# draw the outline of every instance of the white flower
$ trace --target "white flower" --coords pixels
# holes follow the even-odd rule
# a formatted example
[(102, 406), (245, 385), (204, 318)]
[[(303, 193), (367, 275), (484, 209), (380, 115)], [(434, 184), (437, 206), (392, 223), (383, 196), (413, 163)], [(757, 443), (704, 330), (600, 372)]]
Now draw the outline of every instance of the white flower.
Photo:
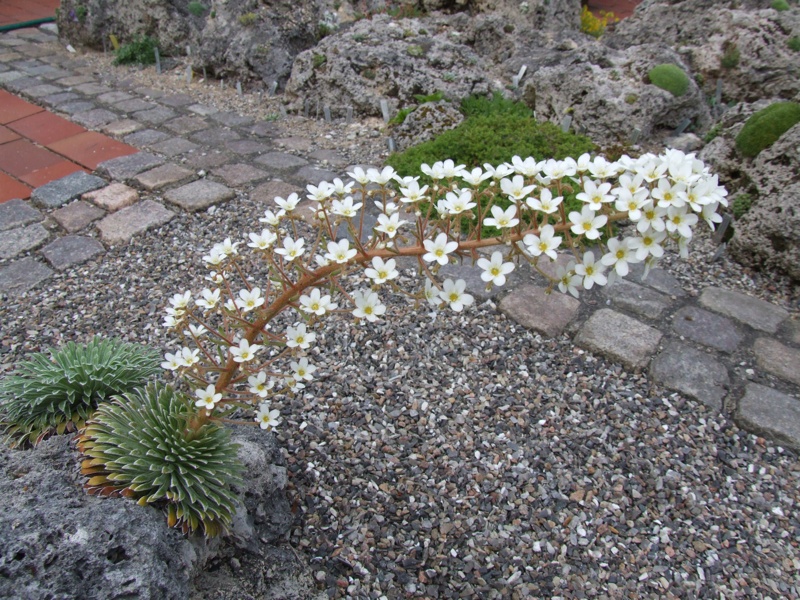
[(277, 248), (275, 252), (283, 256), (288, 261), (292, 261), (296, 258), (302, 256), (305, 250), (304, 247), (304, 240), (302, 237), (295, 240), (288, 236), (283, 240), (283, 248)]
[(506, 275), (510, 273), (514, 270), (515, 266), (512, 262), (504, 262), (502, 253), (498, 251), (492, 253), (491, 260), (483, 258), (477, 259), (477, 266), (485, 271), (481, 275), (482, 281), (490, 282), (494, 285), (501, 286), (505, 284), (506, 280)]
[(692, 213), (687, 213), (685, 204), (682, 208), (673, 206), (668, 209), (667, 213), (666, 228), (669, 233), (677, 233), (683, 238), (687, 240), (691, 239), (692, 235), (692, 228), (698, 221), (698, 216)]
[(179, 360), (182, 366), (189, 368), (198, 363), (200, 359), (199, 358), (199, 349), (195, 349), (193, 350), (187, 347), (182, 347), (181, 352)]
[(607, 161), (603, 156), (598, 156), (588, 165), (588, 169), (592, 176), (598, 179), (604, 179), (612, 177), (618, 172), (619, 168), (617, 163)]
[(255, 421), (259, 424), (260, 428), (269, 432), (275, 429), (280, 424), (281, 420), (279, 417), (280, 413), (277, 409), (270, 410), (270, 406), (269, 403), (261, 403), (255, 417)]
[(432, 284), (431, 280), (426, 278), (424, 289), (424, 296), (428, 303), (434, 306), (438, 306), (440, 303), (439, 290)]
[(240, 244), (240, 242), (233, 243), (230, 238), (226, 238), (221, 244), (216, 244), (215, 247), (219, 248), (226, 256), (230, 256), (238, 254), (238, 247)]
[(305, 380), (310, 381), (313, 377), (313, 373), (318, 369), (313, 365), (309, 364), (308, 359), (304, 357), (297, 361), (293, 361), (289, 364), (293, 371), (293, 377), (297, 380)]
[(395, 237), (397, 231), (400, 226), (407, 222), (399, 220), (399, 213), (396, 213), (389, 215), (382, 213), (378, 217), (378, 224), (375, 228), (375, 230), (385, 233), (390, 239)]
[(484, 163), (483, 167), (486, 172), (491, 174), (491, 177), (496, 180), (500, 180), (514, 173), (514, 170), (512, 166), (506, 163), (501, 164), (496, 167), (488, 163)]
[(302, 311), (313, 313), (319, 316), (323, 315), (328, 311), (333, 310), (337, 307), (337, 303), (331, 303), (331, 295), (326, 295), (322, 296), (320, 290), (317, 288), (313, 288), (309, 294), (301, 296), (299, 300), (301, 309)]
[(376, 169), (368, 169), (367, 176), (371, 182), (384, 186), (395, 177), (396, 171), (390, 166), (385, 166), (380, 172)]
[(384, 262), (382, 258), (376, 256), (372, 260), (372, 268), (365, 269), (365, 275), (369, 278), (373, 280), (375, 284), (380, 284), (397, 277), (399, 273), (396, 269), (396, 262), (394, 259), (390, 259)]
[(454, 281), (448, 278), (443, 282), (443, 288), (440, 292), (440, 297), (449, 304), (452, 310), (459, 312), (463, 310), (463, 308), (472, 304), (474, 299), (470, 294), (465, 293), (466, 286), (466, 282), (462, 279)]
[(583, 182), (583, 192), (577, 194), (575, 198), (587, 203), (589, 208), (595, 211), (600, 210), (603, 203), (608, 203), (614, 200), (614, 197), (608, 193), (611, 188), (611, 184), (607, 182), (603, 183), (596, 182), (586, 177)]
[(334, 178), (333, 183), (333, 189), (335, 194), (341, 197), (350, 194), (354, 185), (353, 181), (346, 184), (339, 178)]
[(260, 234), (254, 233), (249, 233), (250, 242), (247, 245), (252, 248), (259, 250), (266, 250), (274, 244), (277, 239), (277, 235), (269, 229), (263, 229)]
[(447, 193), (443, 205), (446, 211), (447, 212), (452, 215), (457, 215), (463, 212), (470, 210), (476, 206), (476, 203), (472, 202), (472, 192), (469, 190), (459, 190), (458, 193), (452, 192)]
[(607, 221), (607, 217), (603, 215), (596, 216), (595, 212), (588, 206), (584, 206), (580, 213), (574, 211), (569, 213), (569, 218), (572, 223), (571, 231), (577, 235), (585, 235), (586, 238), (592, 240), (600, 238), (599, 228), (603, 227)]
[(315, 340), (316, 338), (316, 334), (312, 332), (308, 332), (305, 324), (301, 323), (294, 327), (293, 326), (287, 327), (286, 336), (287, 339), (286, 344), (288, 348), (295, 348), (308, 349)]
[(273, 227), (278, 227), (280, 223), (281, 218), (285, 215), (285, 211), (281, 210), (276, 214), (269, 210), (265, 210), (265, 217), (259, 218), (259, 222), (265, 223)]
[(500, 180), (500, 185), (502, 192), (512, 200), (516, 202), (519, 202), (523, 200), (535, 189), (535, 185), (524, 186), (524, 179), (522, 175), (516, 175), (510, 180), (506, 178)]
[(207, 410), (213, 410), (215, 406), (222, 398), (222, 394), (216, 392), (214, 384), (210, 384), (204, 389), (195, 389), (195, 395), (199, 398), (195, 403), (196, 406), (204, 408)]
[(221, 285), (224, 281), (224, 278), (222, 274), (215, 271), (211, 271), (208, 276), (205, 276), (204, 279), (213, 283), (217, 285)]
[(553, 197), (550, 189), (544, 188), (541, 191), (539, 199), (533, 198), (527, 198), (526, 203), (531, 209), (538, 210), (548, 214), (551, 214), (557, 211), (559, 206), (563, 200), (563, 196)]
[(342, 200), (337, 199), (333, 201), (331, 210), (335, 214), (349, 218), (357, 217), (358, 210), (364, 205), (361, 203), (354, 204), (354, 201), (352, 197), (348, 196)]
[(601, 259), (602, 264), (606, 266), (613, 266), (614, 270), (618, 275), (623, 277), (627, 275), (629, 271), (629, 264), (640, 262), (636, 257), (636, 252), (631, 246), (631, 238), (626, 238), (620, 242), (617, 238), (612, 238), (608, 240), (608, 251)]
[(574, 159), (569, 158), (564, 160), (547, 159), (541, 166), (541, 173), (549, 180), (558, 180), (568, 176), (574, 176), (577, 171), (577, 164)]
[(328, 252), (325, 254), (325, 258), (330, 261), (335, 262), (338, 264), (343, 264), (355, 257), (358, 252), (357, 249), (349, 249), (349, 242), (346, 238), (336, 242), (328, 242), (327, 247)]
[(511, 205), (504, 211), (500, 206), (492, 206), (491, 211), (492, 217), (483, 219), (484, 224), (500, 229), (515, 227), (520, 221), (516, 218), (517, 210), (516, 205)]
[(274, 382), (272, 379), (268, 380), (266, 374), (262, 371), (256, 375), (252, 375), (248, 377), (249, 392), (262, 398), (267, 397), (268, 393), (274, 386)]
[(299, 201), (298, 194), (293, 192), (285, 199), (281, 197), (275, 197), (274, 202), (283, 210), (287, 213), (290, 213), (296, 209)]
[(236, 310), (236, 305), (233, 299), (229, 298), (227, 298), (223, 306), (226, 311), (231, 312), (235, 312)]
[(461, 174), (461, 178), (468, 184), (474, 187), (476, 187), (486, 180), (492, 177), (493, 173), (490, 171), (484, 172), (478, 166), (470, 171), (464, 169)]
[(558, 284), (559, 288), (562, 293), (568, 293), (577, 298), (578, 294), (577, 286), (581, 284), (582, 276), (575, 274), (575, 266), (574, 262), (570, 262), (566, 267), (559, 267), (556, 276), (559, 282)]
[(588, 153), (584, 153), (577, 159), (575, 167), (576, 167), (576, 172), (580, 173), (584, 172), (588, 170), (591, 163), (591, 157)]
[(198, 325), (190, 324), (189, 329), (184, 331), (184, 334), (191, 335), (196, 338), (203, 337), (208, 331), (206, 327), (202, 325)]
[(422, 163), (420, 167), (421, 172), (428, 176), (435, 181), (444, 178), (443, 162), (437, 162), (430, 166), (426, 163)]
[(615, 203), (616, 210), (623, 212), (627, 211), (630, 219), (635, 222), (641, 218), (642, 214), (641, 209), (648, 200), (648, 192), (644, 189), (639, 189), (636, 193), (632, 193), (628, 188), (616, 188), (616, 190), (611, 190), (616, 192), (617, 196)]
[(230, 352), (235, 362), (243, 363), (248, 362), (254, 359), (256, 354), (261, 348), (261, 346), (256, 344), (251, 344), (245, 339), (241, 339), (238, 346), (230, 346)]
[(459, 165), (455, 165), (454, 161), (450, 159), (446, 159), (442, 164), (442, 170), (445, 178), (452, 179), (452, 178), (461, 177), (463, 174), (465, 169), (465, 165), (461, 164)]
[(628, 173), (624, 173), (619, 176), (618, 182), (620, 186), (611, 190), (612, 194), (619, 194), (620, 190), (627, 190), (631, 195), (635, 195), (645, 189), (641, 187), (644, 180), (643, 175), (639, 174), (632, 176)]
[(370, 181), (367, 175), (362, 167), (356, 166), (352, 172), (347, 173), (351, 178), (357, 182), (362, 185), (367, 185)]
[(169, 329), (177, 327), (180, 321), (176, 319), (174, 315), (168, 315), (164, 317), (162, 324)]
[(666, 237), (666, 233), (662, 231), (660, 232), (651, 229), (644, 232), (641, 237), (633, 237), (629, 243), (631, 248), (636, 251), (636, 258), (640, 261), (646, 260), (650, 256), (657, 258), (663, 257), (664, 249), (660, 244)]
[(236, 306), (245, 313), (261, 306), (265, 303), (265, 298), (261, 296), (261, 291), (259, 287), (255, 287), (251, 290), (243, 289), (238, 292), (238, 297), (235, 301)]
[(666, 179), (660, 179), (658, 183), (657, 187), (651, 191), (652, 198), (657, 201), (657, 205), (662, 208), (677, 207), (683, 207), (687, 200), (686, 189), (686, 185), (682, 183), (677, 183), (673, 185)]
[(353, 294), (353, 298), (356, 308), (353, 312), (354, 316), (359, 319), (364, 318), (371, 322), (375, 321), (386, 312), (386, 307), (381, 303), (377, 294), (368, 290), (364, 291), (359, 290)]
[(457, 249), (458, 243), (454, 241), (448, 241), (447, 234), (441, 232), (434, 241), (424, 239), (423, 244), (427, 252), (422, 259), (427, 262), (437, 262), (441, 265), (447, 264), (449, 260), (448, 254)]
[(561, 236), (554, 236), (555, 230), (552, 225), (548, 224), (541, 229), (539, 236), (532, 234), (527, 234), (523, 239), (523, 243), (530, 254), (534, 256), (546, 255), (555, 261), (557, 258), (556, 250), (559, 246), (562, 240)]
[(533, 157), (528, 157), (523, 160), (518, 156), (512, 156), (512, 165), (515, 171), (520, 175), (530, 177), (535, 177), (539, 172), (539, 165)]
[(666, 210), (658, 206), (654, 206), (652, 202), (649, 202), (641, 207), (641, 214), (637, 223), (637, 229), (641, 234), (649, 229), (656, 231), (664, 231), (665, 225), (663, 218), (666, 214)]
[(165, 353), (165, 361), (161, 363), (161, 367), (166, 370), (175, 371), (185, 365), (181, 355), (179, 352), (174, 354), (170, 353)]
[(202, 298), (199, 298), (195, 301), (196, 305), (208, 310), (213, 309), (217, 304), (219, 302), (221, 293), (219, 289), (212, 290), (208, 288), (204, 288), (201, 293)]
[(170, 300), (170, 303), (175, 312), (176, 315), (182, 314), (188, 306), (191, 300), (191, 291), (187, 291), (182, 294), (178, 293), (174, 294)]
[[(308, 184), (306, 190), (308, 191), (307, 198), (322, 203), (333, 195), (335, 191), (334, 187), (326, 181), (321, 181), (318, 186)], [(286, 209), (288, 213), (290, 209)]]
[(217, 266), (226, 260), (227, 256), (225, 254), (218, 246), (214, 246), (207, 255), (203, 256), (203, 260), (211, 266)]
[(390, 215), (397, 213), (400, 210), (397, 204), (391, 201), (387, 201), (385, 204), (379, 200), (376, 200), (374, 203), (377, 208), (383, 213)]
[(583, 254), (583, 263), (578, 263), (575, 267), (575, 273), (579, 276), (583, 276), (583, 287), (588, 290), (592, 288), (594, 284), (603, 285), (607, 284), (607, 279), (604, 273), (605, 267), (601, 264), (596, 263), (594, 254), (590, 251)]
[(426, 199), (425, 193), (427, 192), (428, 186), (426, 185), (421, 188), (416, 180), (411, 180), (404, 187), (400, 187), (401, 202), (406, 203), (416, 203)]

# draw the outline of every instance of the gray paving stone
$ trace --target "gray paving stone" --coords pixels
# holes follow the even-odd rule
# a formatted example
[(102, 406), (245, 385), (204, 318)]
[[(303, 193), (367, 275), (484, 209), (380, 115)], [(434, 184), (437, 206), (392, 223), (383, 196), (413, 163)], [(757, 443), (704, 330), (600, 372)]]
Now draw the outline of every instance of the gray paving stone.
[(292, 154), (281, 152), (268, 152), (255, 159), (255, 162), (262, 164), (274, 172), (284, 172), (293, 171), (298, 168), (305, 166), (309, 164), (307, 160), (301, 157)]
[(176, 214), (162, 205), (151, 200), (145, 200), (106, 217), (97, 224), (102, 240), (110, 245), (120, 245), (127, 244), (133, 236), (141, 233), (151, 228), (159, 226), (169, 222)]
[(119, 119), (119, 115), (106, 109), (99, 108), (95, 108), (90, 110), (73, 114), (71, 120), (90, 129), (95, 129)]
[(275, 179), (271, 181), (261, 184), (250, 193), (250, 198), (255, 201), (271, 206), (275, 206), (274, 201), (275, 196), (285, 198), (292, 193), (296, 193), (301, 194), (303, 190), (301, 186)]
[(633, 318), (609, 309), (599, 309), (580, 328), (574, 340), (577, 345), (607, 357), (624, 365), (636, 369), (645, 367), (656, 352), (662, 336), (661, 332)]
[(154, 99), (158, 99), (167, 95), (166, 92), (153, 88), (145, 88), (137, 90), (140, 94), (148, 98)]
[(273, 122), (260, 121), (247, 130), (252, 135), (260, 137), (270, 137), (270, 138), (282, 135), (283, 131), (282, 127)]
[(175, 117), (176, 113), (172, 110), (166, 107), (158, 106), (158, 107), (147, 110), (135, 112), (132, 116), (133, 118), (153, 124), (160, 124)]
[(312, 142), (310, 139), (301, 137), (289, 137), (285, 138), (279, 138), (274, 140), (275, 144), (286, 149), (302, 152), (306, 152), (310, 150), (312, 146)]
[(762, 337), (756, 340), (753, 348), (757, 364), (760, 368), (782, 379), (800, 386), (800, 350), (786, 346), (774, 339)]
[(10, 296), (17, 296), (31, 289), (52, 275), (54, 271), (45, 265), (31, 257), (27, 257), (9, 264), (0, 268), (0, 293), (8, 294)]
[(31, 198), (34, 203), (45, 208), (56, 208), (85, 193), (99, 188), (107, 184), (104, 179), (79, 171), (35, 189), (32, 193)]
[(214, 114), (219, 111), (213, 107), (201, 104), (194, 104), (187, 107), (188, 110), (194, 113), (198, 114), (202, 116), (208, 116)]
[(547, 294), (545, 287), (529, 285), (523, 285), (507, 295), (500, 301), (499, 308), (506, 316), (527, 328), (550, 337), (555, 337), (560, 335), (575, 317), (580, 307), (580, 302), (571, 296), (557, 292)]
[[(63, 72), (63, 71), (51, 65), (45, 64), (28, 69), (28, 73), (35, 76), (44, 77), (48, 79), (55, 79), (58, 74)], [(58, 76), (64, 76), (63, 74)]]
[(26, 95), (35, 98), (40, 98), (65, 91), (62, 87), (47, 83), (31, 87), (25, 90)]
[(203, 179), (185, 185), (169, 191), (164, 195), (167, 201), (189, 211), (198, 211), (229, 200), (235, 197), (235, 191), (221, 184)]
[(148, 190), (157, 190), (172, 184), (185, 181), (195, 176), (194, 172), (172, 163), (166, 164), (138, 175), (135, 179), (136, 182)]
[(121, 102), (132, 99), (135, 97), (123, 91), (111, 91), (109, 92), (103, 93), (97, 96), (97, 100), (105, 104), (113, 104)]
[(197, 116), (189, 115), (178, 117), (164, 123), (163, 126), (168, 129), (179, 135), (185, 135), (202, 130), (206, 129), (210, 126), (207, 121)]
[(305, 166), (296, 171), (295, 173), (288, 177), (304, 186), (308, 184), (317, 185), (322, 181), (332, 182), (334, 178), (338, 177), (338, 174), (332, 171), (309, 166)]
[(170, 158), (176, 156), (196, 151), (200, 146), (190, 141), (180, 137), (174, 137), (151, 146), (153, 150)]
[(203, 152), (197, 151), (183, 157), (187, 165), (197, 170), (204, 169), (208, 169), (226, 164), (235, 161), (234, 157), (226, 153), (215, 151)]
[(187, 94), (174, 94), (164, 96), (159, 100), (162, 104), (173, 107), (184, 107), (194, 103), (195, 101), (193, 97)]
[(42, 253), (54, 268), (58, 270), (64, 270), (75, 265), (83, 263), (105, 252), (105, 249), (101, 243), (94, 238), (83, 236), (69, 235), (60, 238), (50, 243), (42, 249)]
[(40, 73), (39, 76), (45, 79), (54, 81), (56, 80), (70, 75), (72, 72), (65, 69), (54, 67), (52, 65), (48, 65), (49, 71)]
[(0, 73), (0, 84), (5, 84), (15, 81), (13, 80), (24, 78), (25, 74), (21, 72), (15, 70), (12, 70)]
[(7, 259), (12, 258), (22, 253), (36, 248), (42, 245), (49, 238), (49, 234), (46, 229), (39, 224), (33, 224), (0, 232), (0, 259)]
[(20, 199), (13, 199), (0, 204), (0, 231), (3, 231), (24, 226), (33, 223), (41, 221), (44, 217), (41, 212), (33, 208), (26, 202)]
[(735, 324), (727, 318), (692, 305), (688, 305), (677, 311), (673, 317), (673, 330), (679, 335), (698, 343), (724, 352), (731, 353), (737, 349), (743, 338), (741, 333)]
[(139, 98), (135, 98), (119, 102), (113, 105), (115, 109), (128, 113), (134, 113), (140, 111), (150, 110), (159, 107), (155, 103), (146, 101)]
[(212, 173), (221, 178), (229, 185), (234, 186), (238, 186), (267, 178), (271, 175), (269, 173), (246, 164), (237, 163), (235, 164), (228, 164), (213, 170)]
[(238, 114), (234, 112), (217, 112), (210, 115), (212, 119), (228, 127), (245, 126), (249, 125), (253, 123), (253, 119), (250, 117)]
[(788, 316), (788, 312), (763, 300), (740, 293), (713, 287), (704, 289), (699, 299), (699, 303), (706, 308), (725, 315), (753, 328), (768, 333), (774, 334), (780, 325)]
[(795, 344), (800, 345), (800, 321), (796, 320), (788, 319), (783, 324), (781, 328), (782, 335), (785, 335), (788, 340)]
[(635, 263), (630, 265), (629, 276), (628, 274), (627, 279), (635, 283), (645, 285), (665, 294), (679, 298), (686, 296), (685, 292), (678, 281), (673, 276), (663, 269), (657, 268), (651, 269), (647, 277), (643, 279), (644, 271), (644, 265), (641, 263)]
[(226, 142), (234, 140), (240, 139), (240, 135), (232, 130), (224, 128), (213, 128), (193, 133), (190, 137), (193, 141), (213, 147), (223, 146)]
[(60, 103), (55, 107), (60, 111), (71, 115), (74, 114), (89, 111), (97, 108), (93, 102), (82, 100), (77, 101), (71, 101)]
[(113, 183), (108, 186), (83, 195), (81, 199), (89, 201), (96, 205), (109, 211), (114, 212), (135, 204), (139, 198), (138, 192), (134, 189), (122, 183)]
[(143, 128), (141, 124), (131, 119), (122, 119), (111, 122), (102, 128), (102, 131), (113, 136), (125, 136), (135, 132)]
[(722, 409), (722, 403), (727, 393), (730, 383), (728, 372), (724, 365), (708, 354), (679, 341), (671, 340), (666, 345), (664, 349), (652, 362), (650, 372), (653, 379), (668, 388), (677, 391), (718, 411)]
[(120, 180), (126, 180), (133, 177), (146, 170), (159, 166), (164, 163), (163, 159), (157, 156), (144, 152), (134, 154), (113, 159), (104, 162), (99, 165), (97, 170), (113, 179)]
[(57, 83), (67, 86), (74, 86), (92, 82), (96, 81), (94, 77), (85, 75), (71, 75), (73, 76), (66, 77), (62, 79), (57, 80)]
[(94, 96), (110, 92), (113, 91), (109, 87), (104, 85), (93, 82), (88, 82), (86, 83), (80, 84), (73, 87), (74, 90), (85, 95)]
[(735, 418), (737, 424), (744, 429), (774, 440), (796, 450), (800, 450), (800, 400), (769, 387), (754, 383), (746, 384), (744, 397), (740, 400)]
[(150, 147), (169, 138), (169, 135), (160, 131), (152, 129), (144, 129), (123, 137), (125, 143), (139, 147)]
[(226, 147), (233, 152), (244, 155), (249, 155), (267, 152), (272, 149), (271, 146), (259, 141), (253, 140), (244, 139), (240, 140), (235, 140), (226, 142)]
[(309, 154), (310, 158), (316, 161), (318, 161), (336, 168), (345, 168), (348, 164), (348, 160), (344, 157), (335, 151), (326, 149), (319, 149)]
[(614, 306), (650, 319), (658, 319), (662, 314), (672, 303), (671, 297), (641, 285), (623, 279), (615, 281), (612, 285), (603, 286), (600, 293), (610, 300)]
[(63, 229), (69, 233), (74, 233), (83, 229), (93, 222), (103, 217), (106, 213), (99, 208), (81, 200), (77, 200), (53, 212), (52, 217)]
[(23, 92), (27, 89), (42, 85), (44, 82), (40, 79), (36, 77), (26, 77), (17, 78), (12, 81), (6, 82), (6, 87), (13, 92)]
[(80, 95), (70, 92), (63, 92), (61, 93), (55, 94), (44, 97), (42, 101), (52, 106), (56, 106), (80, 99)]

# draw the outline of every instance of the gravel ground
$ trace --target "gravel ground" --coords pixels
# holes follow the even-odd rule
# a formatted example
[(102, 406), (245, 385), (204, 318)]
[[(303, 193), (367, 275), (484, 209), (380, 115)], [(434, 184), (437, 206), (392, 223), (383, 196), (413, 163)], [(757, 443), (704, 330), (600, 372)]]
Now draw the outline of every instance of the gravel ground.
[[(297, 514), (290, 542), (309, 558), (319, 587), (335, 598), (800, 598), (799, 463), (795, 455), (738, 429), (729, 419), (648, 382), (645, 375), (630, 372), (573, 346), (568, 338), (544, 339), (505, 319), (490, 302), (459, 313), (443, 312), (433, 318), (396, 299), (389, 319), (364, 326), (343, 317), (333, 317), (319, 334), (312, 358), (322, 374), (301, 396), (281, 403), (284, 422), (278, 433), (291, 470), (289, 493)], [(160, 324), (166, 301), (174, 292), (200, 288), (206, 271), (199, 258), (214, 242), (254, 230), (264, 208), (243, 196), (211, 213), (185, 214), (90, 263), (51, 277), (46, 287), (0, 304), (2, 372), (31, 351), (101, 334), (169, 349), (170, 339)], [(703, 237), (686, 263), (669, 258), (664, 263), (691, 293), (711, 284), (754, 293), (798, 313), (798, 292), (781, 279), (751, 274), (729, 261), (710, 262), (713, 245)], [(410, 285), (411, 273), (404, 270), (402, 283)]]

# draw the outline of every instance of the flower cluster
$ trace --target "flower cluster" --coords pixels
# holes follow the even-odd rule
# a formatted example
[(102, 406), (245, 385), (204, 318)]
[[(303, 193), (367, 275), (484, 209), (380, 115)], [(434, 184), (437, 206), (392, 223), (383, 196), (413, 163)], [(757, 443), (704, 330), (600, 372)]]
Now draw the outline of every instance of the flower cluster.
[[(509, 163), (468, 169), (449, 160), (421, 166), (426, 179), (399, 176), (390, 166), (381, 170), (354, 168), (347, 183), (339, 179), (308, 186), (305, 199), (296, 194), (275, 199), (275, 208), (265, 211), (258, 231), (247, 233), (242, 241), (227, 239), (213, 246), (203, 258), (209, 270), (208, 285), (197, 293), (181, 292), (172, 296), (163, 324), (182, 337), (180, 349), (166, 355), (162, 366), (181, 375), (193, 387), (200, 418), (221, 417), (256, 404), (254, 422), (269, 431), (280, 423), (279, 412), (271, 407), (270, 399), (302, 390), (317, 370), (307, 356), (316, 339), (313, 326), (332, 312), (349, 312), (357, 319), (372, 323), (386, 315), (385, 289), (408, 294), (397, 285), (400, 260), (414, 258), (418, 269), (426, 283), (413, 297), (436, 307), (460, 311), (474, 303), (463, 280), (437, 280), (439, 268), (457, 260), (473, 260), (488, 286), (502, 286), (519, 261), (527, 260), (563, 292), (574, 294), (627, 275), (631, 264), (644, 263), (646, 272), (660, 259), (668, 242), (674, 242), (685, 257), (696, 225), (702, 220), (712, 227), (721, 220), (717, 208), (727, 206), (726, 191), (696, 156), (670, 149), (664, 153), (609, 161), (602, 156), (544, 160), (516, 157)], [(559, 252), (569, 255), (553, 279), (538, 262), (559, 260)], [(247, 267), (250, 260), (258, 261), (267, 274), (254, 284)], [(631, 236), (614, 237), (613, 222), (630, 221)], [(270, 325), (280, 315), (291, 315), (283, 333), (274, 332)], [(347, 289), (353, 279), (345, 276), (356, 271), (363, 273), (361, 287)], [(378, 213), (371, 228), (365, 215), (374, 206)], [(310, 207), (314, 218), (311, 226), (302, 219)], [(479, 250), (493, 246), (502, 247), (483, 257)]]

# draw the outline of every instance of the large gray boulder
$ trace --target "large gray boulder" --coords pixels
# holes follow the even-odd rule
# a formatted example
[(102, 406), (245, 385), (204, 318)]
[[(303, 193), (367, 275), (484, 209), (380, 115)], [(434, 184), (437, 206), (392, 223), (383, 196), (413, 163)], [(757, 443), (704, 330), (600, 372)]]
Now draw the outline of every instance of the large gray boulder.
[[(82, 598), (104, 600), (121, 597), (159, 600), (188, 598), (193, 591), (203, 597), (243, 597), (240, 590), (261, 578), (261, 588), (270, 583), (263, 578), (271, 562), (288, 552), (272, 545), (287, 534), (292, 518), (285, 492), (287, 478), (284, 459), (273, 435), (251, 428), (238, 428), (232, 433), (247, 474), (243, 489), (237, 490), (242, 503), (227, 539), (206, 540), (198, 535), (186, 538), (179, 530), (168, 528), (164, 513), (155, 507), (141, 507), (128, 498), (101, 498), (85, 494), (80, 469), (80, 456), (67, 435), (50, 438), (33, 450), (10, 450), (0, 445), (0, 566), (0, 598), (32, 600)], [(240, 591), (238, 596), (215, 593), (215, 579), (203, 575), (205, 565), (235, 562), (239, 564), (250, 562), (261, 566), (245, 574), (248, 584), (231, 575), (225, 583)], [(309, 598), (313, 585), (305, 567), (294, 560), (279, 566), (283, 573), (280, 582), (282, 590), (296, 590), (279, 597)]]
[(464, 116), (453, 104), (445, 100), (435, 102), (427, 102), (418, 107), (406, 116), (405, 120), (391, 129), (391, 134), (396, 143), (397, 150), (401, 151), (413, 146), (433, 139), (445, 131), (455, 128), (464, 121)]
[(402, 107), (416, 103), (414, 95), (426, 95), (439, 91), (455, 102), (472, 94), (484, 94), (490, 92), (489, 65), (479, 55), (461, 41), (461, 24), (465, 29), (469, 21), (464, 15), (453, 17), (441, 16), (422, 19), (393, 19), (386, 15), (378, 15), (369, 20), (358, 21), (349, 29), (324, 38), (317, 46), (298, 55), (286, 88), (286, 95), (293, 110), (301, 110), (307, 101), (329, 107), (334, 115), (343, 115), (349, 105), (360, 115), (381, 115), (381, 100), (386, 99), (392, 114)]
[[(661, 44), (644, 44), (620, 50), (610, 48), (601, 43), (586, 39), (580, 45), (567, 39), (556, 40), (548, 46), (546, 41), (527, 50), (519, 50), (507, 63), (508, 71), (516, 71), (524, 64), (530, 73), (523, 82), (522, 98), (536, 111), (537, 118), (560, 122), (570, 115), (572, 127), (604, 146), (633, 143), (638, 139), (665, 136), (688, 120), (694, 129), (702, 131), (710, 125), (710, 113), (703, 94), (691, 77), (691, 72), (674, 50)], [(649, 82), (648, 73), (653, 67), (666, 63), (676, 64), (687, 72), (689, 77), (689, 90), (679, 98)]]
[(770, 147), (764, 150), (751, 162), (744, 164), (747, 174), (757, 192), (757, 199), (751, 208), (736, 224), (735, 233), (729, 245), (732, 255), (739, 261), (754, 268), (780, 271), (796, 282), (800, 282), (800, 123), (788, 131)]
[(800, 10), (776, 11), (770, 7), (770, 0), (682, 0), (667, 2), (656, 0), (644, 0), (630, 17), (617, 24), (614, 31), (605, 38), (606, 43), (617, 48), (625, 48), (657, 41), (678, 50), (688, 66), (704, 83), (706, 93), (713, 96), (719, 79), (723, 83), (723, 102), (750, 102), (766, 97), (790, 99), (800, 91), (800, 63), (797, 59), (797, 53), (789, 48), (789, 39), (800, 34)]
[(500, 17), (523, 28), (540, 29), (580, 29), (581, 0), (428, 0), (420, 0), (419, 4), (427, 11), (467, 11), (473, 15), (490, 13)]

